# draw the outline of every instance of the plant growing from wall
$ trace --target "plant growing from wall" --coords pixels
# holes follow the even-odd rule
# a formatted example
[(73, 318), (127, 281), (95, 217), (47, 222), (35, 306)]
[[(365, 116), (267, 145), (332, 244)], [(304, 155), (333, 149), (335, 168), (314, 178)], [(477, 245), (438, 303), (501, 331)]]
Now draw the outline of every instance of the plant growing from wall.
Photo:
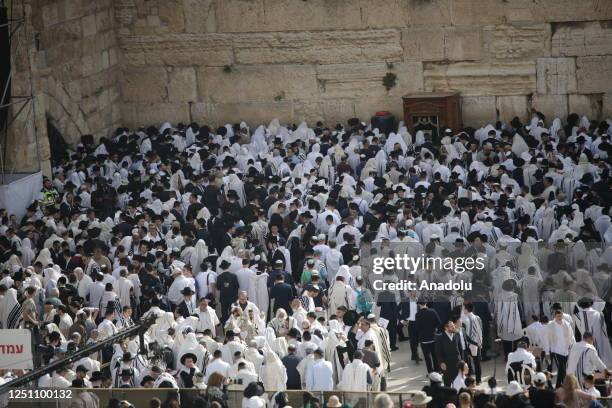
[(397, 78), (396, 74), (389, 72), (383, 77), (383, 82), (382, 80), (383, 85), (386, 89), (388, 91), (392, 88), (396, 86), (397, 82)]
[(231, 73), (232, 71), (232, 66), (230, 65), (224, 65), (223, 70), (224, 73)]
[(285, 97), (285, 92), (283, 91), (282, 90), (279, 94), (274, 97), (274, 101), (278, 102), (282, 101)]

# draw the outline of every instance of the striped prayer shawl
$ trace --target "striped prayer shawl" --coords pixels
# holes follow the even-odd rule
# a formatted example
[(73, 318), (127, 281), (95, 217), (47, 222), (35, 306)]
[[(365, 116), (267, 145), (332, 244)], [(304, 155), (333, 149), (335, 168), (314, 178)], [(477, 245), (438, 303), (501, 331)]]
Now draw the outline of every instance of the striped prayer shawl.
[(22, 321), (22, 309), (17, 299), (17, 291), (11, 287), (6, 293), (2, 299), (0, 299), (0, 328), (5, 329), (10, 329), (19, 328)]
[(384, 361), (386, 364), (386, 372), (390, 372), (391, 368), (390, 367), (391, 359), (390, 348), (390, 344), (387, 330), (379, 325), (376, 331), (379, 338), (379, 342), (381, 346), (381, 351)]

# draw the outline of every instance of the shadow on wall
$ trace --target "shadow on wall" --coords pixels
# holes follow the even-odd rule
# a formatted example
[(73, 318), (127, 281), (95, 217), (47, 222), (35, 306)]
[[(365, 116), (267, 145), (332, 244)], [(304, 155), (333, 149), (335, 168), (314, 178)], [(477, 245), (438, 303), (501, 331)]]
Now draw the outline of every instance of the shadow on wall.
[(59, 131), (54, 119), (50, 116), (46, 115), (47, 132), (51, 154), (51, 158), (52, 166), (56, 166), (63, 160), (68, 159), (68, 155), (67, 150), (69, 146), (66, 142), (61, 132)]

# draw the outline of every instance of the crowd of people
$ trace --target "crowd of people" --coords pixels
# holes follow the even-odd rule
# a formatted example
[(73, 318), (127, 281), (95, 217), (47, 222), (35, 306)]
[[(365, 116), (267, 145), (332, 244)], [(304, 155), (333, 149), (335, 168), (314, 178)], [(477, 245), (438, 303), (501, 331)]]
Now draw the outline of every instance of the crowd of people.
[[(243, 407), (288, 406), (287, 390), (305, 391), (304, 405), (336, 407), (359, 403), (362, 391), (386, 391), (399, 341), (408, 342), (414, 369), (431, 383), (406, 402), (415, 407), (553, 406), (560, 403), (572, 408), (596, 406), (599, 393), (606, 397), (607, 368), (612, 365), (610, 283), (612, 256), (611, 122), (570, 115), (564, 124), (536, 113), (527, 125), (518, 120), (475, 128), (441, 129), (438, 137), (418, 131), (412, 136), (401, 122), (394, 132), (385, 133), (354, 118), (345, 125), (281, 125), (277, 119), (253, 130), (244, 122), (215, 129), (195, 123), (120, 130), (95, 144), (89, 136), (55, 163), (52, 177), (44, 179), (40, 197), (29, 205), (21, 218), (0, 209), (0, 328), (29, 328), (35, 345), (36, 366), (43, 366), (94, 343), (107, 342), (100, 350), (38, 379), (40, 387), (181, 389), (162, 406), (228, 406), (227, 389), (243, 391)], [(408, 247), (427, 258), (442, 257), (484, 259), (484, 268), (461, 273), (448, 267), (426, 267), (406, 276), (392, 269), (383, 273), (386, 281), (470, 282), (470, 290), (377, 290), (372, 284), (372, 258), (391, 257)], [(502, 343), (508, 385), (502, 393), (490, 373), (483, 372), (481, 363), (494, 357), (496, 343)], [(106, 341), (123, 330), (148, 321), (143, 345), (136, 335), (115, 343)], [(24, 374), (0, 367), (0, 384)], [(380, 394), (374, 403), (382, 408), (394, 405), (387, 394)], [(320, 392), (345, 392), (342, 404), (336, 395), (322, 401)], [(83, 399), (96, 398), (83, 390)]]

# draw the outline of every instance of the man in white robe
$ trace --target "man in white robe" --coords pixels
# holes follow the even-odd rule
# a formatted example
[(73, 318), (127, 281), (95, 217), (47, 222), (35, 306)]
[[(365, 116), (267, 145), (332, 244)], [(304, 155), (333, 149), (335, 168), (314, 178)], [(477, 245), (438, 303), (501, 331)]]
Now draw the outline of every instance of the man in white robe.
[(574, 316), (576, 327), (581, 334), (588, 332), (592, 333), (593, 340), (593, 344), (597, 350), (598, 354), (604, 363), (608, 366), (612, 365), (612, 348), (610, 345), (610, 341), (607, 335), (607, 329), (603, 314), (592, 308), (593, 301), (587, 298), (583, 298), (578, 303), (578, 311)]
[(372, 376), (370, 367), (362, 361), (363, 353), (358, 350), (353, 354), (353, 361), (347, 364), (344, 368), (341, 379), (338, 385), (338, 389), (342, 391), (364, 392), (368, 389), (368, 385), (372, 384)]
[(588, 332), (583, 334), (583, 340), (574, 344), (570, 350), (567, 366), (567, 374), (575, 374), (582, 386), (584, 383), (584, 377), (587, 375), (593, 374), (597, 371), (602, 372), (607, 371), (605, 363), (601, 360), (593, 343), (594, 339), (592, 334)]
[(332, 364), (324, 359), (323, 352), (322, 350), (318, 349), (314, 353), (314, 362), (306, 372), (306, 385), (305, 389), (308, 391), (331, 391), (334, 389), (333, 372)]

